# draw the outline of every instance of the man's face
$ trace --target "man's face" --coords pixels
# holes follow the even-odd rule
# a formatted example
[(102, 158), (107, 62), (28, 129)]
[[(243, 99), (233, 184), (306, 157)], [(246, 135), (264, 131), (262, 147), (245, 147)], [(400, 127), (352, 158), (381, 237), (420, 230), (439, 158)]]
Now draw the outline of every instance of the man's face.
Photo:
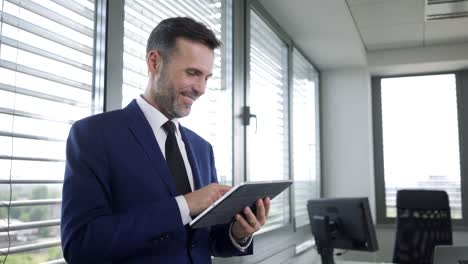
[(163, 62), (157, 77), (153, 80), (151, 94), (157, 107), (168, 119), (184, 117), (190, 113), (193, 102), (205, 92), (207, 79), (211, 78), (214, 61), (214, 51), (203, 44), (180, 38), (176, 42), (176, 48), (169, 57), (168, 62), (164, 61)]

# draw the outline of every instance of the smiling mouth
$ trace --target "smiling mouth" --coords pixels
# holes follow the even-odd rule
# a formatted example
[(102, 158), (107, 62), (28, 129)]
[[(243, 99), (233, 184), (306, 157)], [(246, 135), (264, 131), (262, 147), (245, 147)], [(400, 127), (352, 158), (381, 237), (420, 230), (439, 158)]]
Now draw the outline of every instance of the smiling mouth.
[(192, 100), (194, 101), (198, 98), (196, 96), (190, 95), (186, 93), (182, 93), (182, 97), (183, 96)]
[(181, 93), (183, 101), (188, 104), (192, 104), (197, 98), (196, 96), (192, 96), (188, 94), (184, 93)]

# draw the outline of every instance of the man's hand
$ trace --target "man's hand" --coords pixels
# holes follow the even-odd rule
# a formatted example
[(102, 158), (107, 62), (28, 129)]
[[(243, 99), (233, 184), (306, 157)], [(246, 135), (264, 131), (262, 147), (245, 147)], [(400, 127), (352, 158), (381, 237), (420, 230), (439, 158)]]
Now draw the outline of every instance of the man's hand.
[(267, 198), (257, 200), (256, 205), (256, 213), (255, 215), (249, 207), (244, 208), (243, 212), (245, 216), (245, 219), (241, 214), (236, 214), (235, 221), (232, 226), (231, 232), (233, 237), (236, 241), (240, 241), (244, 238), (249, 236), (260, 229), (266, 222), (269, 213), (270, 205), (270, 197), (265, 197)]
[(231, 187), (214, 183), (206, 186), (196, 191), (185, 194), (184, 196), (187, 202), (190, 212), (190, 216), (195, 216), (199, 214), (211, 205), (224, 194), (231, 189)]

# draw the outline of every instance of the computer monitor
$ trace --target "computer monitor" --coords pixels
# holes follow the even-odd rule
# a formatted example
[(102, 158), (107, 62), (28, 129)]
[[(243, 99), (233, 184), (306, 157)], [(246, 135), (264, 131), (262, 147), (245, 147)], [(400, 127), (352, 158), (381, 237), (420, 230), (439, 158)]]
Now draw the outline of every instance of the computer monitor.
[(333, 249), (341, 249), (365, 251), (378, 251), (378, 246), (369, 206), (368, 198), (326, 198), (328, 199), (309, 200), (307, 205), (312, 232), (314, 236), (318, 253), (321, 254), (322, 264), (334, 264)]

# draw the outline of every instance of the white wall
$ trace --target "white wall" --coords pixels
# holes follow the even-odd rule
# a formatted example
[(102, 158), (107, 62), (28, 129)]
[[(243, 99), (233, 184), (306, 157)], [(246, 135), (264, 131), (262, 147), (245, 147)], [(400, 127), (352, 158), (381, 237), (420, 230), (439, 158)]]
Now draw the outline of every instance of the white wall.
[(422, 47), (372, 51), (367, 53), (367, 57), (368, 67), (372, 75), (393, 75), (419, 73), (448, 71), (464, 69), (468, 68), (468, 43), (460, 43), (458, 44), (451, 44), (430, 46)]
[(373, 156), (372, 141), (372, 120), (370, 76), (367, 70), (363, 68), (349, 68), (351, 69), (327, 70), (321, 73), (321, 97), (322, 117), (321, 121), (322, 135), (322, 169), (324, 192), (325, 197), (352, 197), (363, 196), (368, 197), (372, 208), (374, 208), (375, 201), (374, 188)]

